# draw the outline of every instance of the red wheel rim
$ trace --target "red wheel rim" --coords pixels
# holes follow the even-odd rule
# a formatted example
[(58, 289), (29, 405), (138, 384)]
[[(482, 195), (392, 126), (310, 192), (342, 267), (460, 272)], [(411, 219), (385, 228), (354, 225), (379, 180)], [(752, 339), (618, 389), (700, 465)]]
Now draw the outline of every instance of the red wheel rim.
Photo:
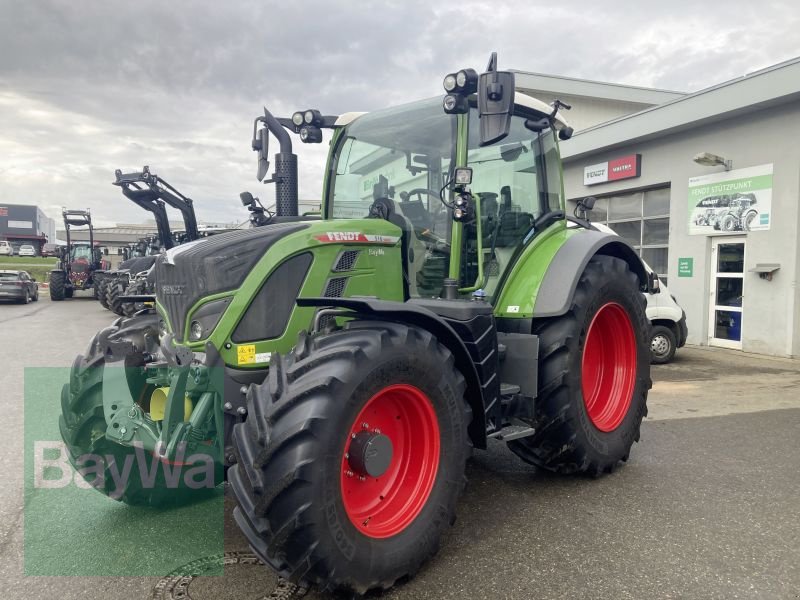
[[(349, 430), (341, 465), (341, 490), (344, 507), (351, 522), (361, 533), (374, 538), (386, 538), (398, 534), (411, 524), (427, 502), (436, 479), (440, 457), (440, 429), (434, 408), (428, 396), (417, 388), (406, 384), (397, 384), (384, 388), (369, 399)], [(391, 462), (385, 472), (377, 477), (359, 475), (350, 465), (348, 452), (352, 438), (365, 430), (388, 436), (392, 446)]]
[(630, 406), (634, 389), (637, 366), (637, 346), (632, 323), (625, 309), (619, 304), (612, 302), (604, 305), (595, 315), (588, 329), (582, 360), (582, 389), (584, 402), (589, 418), (597, 429), (604, 432), (610, 432), (617, 428), (624, 419)]

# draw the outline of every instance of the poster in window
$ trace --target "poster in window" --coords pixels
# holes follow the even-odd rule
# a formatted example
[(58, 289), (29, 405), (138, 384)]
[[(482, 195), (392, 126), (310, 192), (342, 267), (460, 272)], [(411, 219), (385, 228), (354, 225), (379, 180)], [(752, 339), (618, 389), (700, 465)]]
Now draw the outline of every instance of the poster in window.
[(688, 193), (689, 235), (714, 235), (722, 233), (733, 233), (770, 230), (772, 217), (771, 212), (773, 169), (772, 163), (758, 166), (690, 178)]

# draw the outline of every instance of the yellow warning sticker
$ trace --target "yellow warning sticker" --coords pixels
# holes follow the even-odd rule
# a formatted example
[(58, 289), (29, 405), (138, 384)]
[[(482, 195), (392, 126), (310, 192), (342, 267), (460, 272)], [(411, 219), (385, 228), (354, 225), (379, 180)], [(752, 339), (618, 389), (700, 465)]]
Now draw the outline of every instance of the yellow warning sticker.
[(238, 365), (255, 364), (256, 362), (256, 354), (255, 345), (252, 344), (248, 345), (244, 345), (238, 346), (237, 351)]

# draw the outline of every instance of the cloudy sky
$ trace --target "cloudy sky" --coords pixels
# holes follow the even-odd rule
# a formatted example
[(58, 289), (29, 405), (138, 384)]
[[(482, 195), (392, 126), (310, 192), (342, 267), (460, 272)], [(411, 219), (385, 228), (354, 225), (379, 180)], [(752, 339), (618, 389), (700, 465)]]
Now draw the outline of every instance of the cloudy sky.
[[(247, 189), (269, 201), (273, 191), (255, 182), (255, 155), (249, 148), (253, 120), (263, 104), (281, 116), (311, 106), (331, 115), (351, 110), (368, 110), (440, 93), (443, 74), (464, 67), (484, 68), (490, 51), (498, 50), (500, 67), (691, 92), (797, 56), (800, 12), (795, 1), (659, 2), (480, 2), (460, 0), (384, 2), (232, 0), (225, 2), (74, 0), (0, 0), (0, 203), (35, 203), (57, 219), (61, 206), (90, 208), (100, 223), (142, 222), (146, 216), (111, 185), (114, 169), (135, 170), (146, 164), (195, 200), (201, 221), (243, 220), (247, 215), (238, 202), (238, 192)], [(299, 142), (301, 198), (319, 198), (326, 144), (306, 147)]]

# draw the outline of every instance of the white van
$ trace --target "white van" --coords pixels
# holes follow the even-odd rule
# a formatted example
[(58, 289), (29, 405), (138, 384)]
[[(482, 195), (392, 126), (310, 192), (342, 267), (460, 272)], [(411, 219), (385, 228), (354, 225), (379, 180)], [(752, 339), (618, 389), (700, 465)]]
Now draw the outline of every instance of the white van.
[(13, 255), (13, 250), (11, 246), (8, 241), (0, 241), (0, 255), (6, 255), (10, 256)]

